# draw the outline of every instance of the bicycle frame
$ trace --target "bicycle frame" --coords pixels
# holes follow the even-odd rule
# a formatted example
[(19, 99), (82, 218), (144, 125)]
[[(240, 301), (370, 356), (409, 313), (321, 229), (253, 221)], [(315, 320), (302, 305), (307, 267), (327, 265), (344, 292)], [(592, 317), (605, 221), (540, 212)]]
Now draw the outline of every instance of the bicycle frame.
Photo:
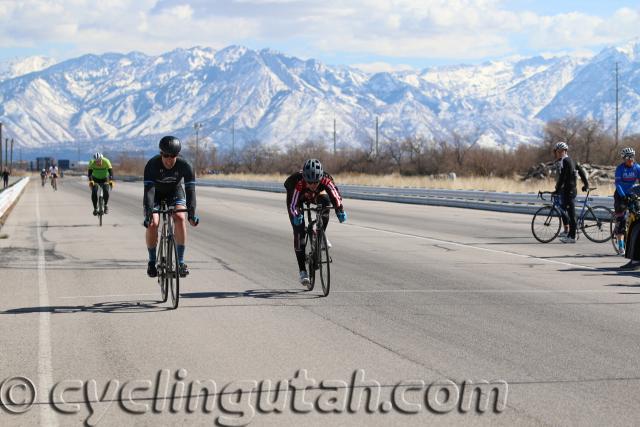
[(158, 281), (161, 288), (162, 296), (162, 302), (167, 302), (170, 287), (172, 298), (172, 309), (177, 308), (179, 300), (179, 279), (180, 279), (176, 245), (174, 231), (174, 223), (173, 214), (180, 212), (187, 212), (187, 209), (175, 209), (175, 206), (169, 206), (169, 208), (163, 200), (159, 209), (153, 212), (160, 214), (160, 237), (158, 241), (157, 259)]
[[(560, 202), (560, 195), (554, 193), (548, 192), (543, 192), (539, 191), (538, 195), (542, 200), (546, 201), (548, 200), (544, 198), (544, 194), (551, 194), (551, 205), (557, 209), (561, 214), (563, 218), (568, 218), (568, 214)], [(589, 196), (592, 190), (591, 188), (587, 190), (587, 193), (582, 203), (582, 207), (579, 214), (576, 218), (576, 233), (578, 233), (581, 228), (581, 226), (584, 222), (584, 218), (587, 207), (591, 206), (589, 202), (591, 199)]]
[[(306, 259), (309, 269), (309, 275), (310, 283), (307, 290), (312, 290), (315, 283), (315, 270), (320, 270), (320, 277), (322, 284), (323, 295), (328, 296), (330, 288), (330, 264), (332, 261), (326, 243), (326, 236), (324, 232), (324, 221), (322, 216), (325, 212), (331, 210), (332, 206), (324, 206), (321, 204), (314, 204), (313, 208), (310, 203), (306, 201), (302, 211), (307, 213), (308, 223), (306, 229), (305, 247), (310, 243), (310, 247), (306, 255)], [(315, 218), (311, 215), (315, 211)], [(323, 261), (323, 250), (325, 259)]]

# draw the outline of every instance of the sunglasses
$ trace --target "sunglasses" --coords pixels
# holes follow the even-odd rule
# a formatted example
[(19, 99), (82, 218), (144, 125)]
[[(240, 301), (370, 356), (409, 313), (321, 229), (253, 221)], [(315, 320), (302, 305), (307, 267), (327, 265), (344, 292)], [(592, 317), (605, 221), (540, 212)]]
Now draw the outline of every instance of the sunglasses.
[(177, 156), (178, 155), (174, 155), (165, 153), (161, 153), (161, 156), (164, 158), (176, 158)]

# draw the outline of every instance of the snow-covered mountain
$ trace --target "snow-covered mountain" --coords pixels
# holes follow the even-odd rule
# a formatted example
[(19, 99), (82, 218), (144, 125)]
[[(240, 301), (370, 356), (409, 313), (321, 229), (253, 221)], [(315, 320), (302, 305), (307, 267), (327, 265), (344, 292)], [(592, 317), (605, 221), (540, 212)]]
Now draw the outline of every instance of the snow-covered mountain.
[(555, 57), (518, 58), (481, 64), (428, 68), (424, 70), (369, 74), (352, 68), (328, 66), (312, 59), (303, 60), (269, 50), (257, 51), (234, 45), (218, 51), (208, 48), (177, 49), (159, 56), (149, 56), (142, 53), (87, 55), (51, 65), (44, 62), (35, 62), (19, 71), (0, 73), (0, 119), (12, 132), (23, 147), (79, 143), (88, 148), (93, 144), (118, 149), (153, 146), (160, 135), (171, 133), (184, 138), (194, 138), (194, 123), (202, 123), (199, 137), (222, 146), (231, 145), (233, 127), (238, 145), (254, 139), (280, 145), (312, 139), (332, 141), (334, 118), (340, 145), (357, 145), (374, 139), (376, 116), (380, 122), (381, 143), (403, 137), (448, 138), (453, 133), (476, 140), (483, 145), (512, 146), (539, 140), (545, 121), (572, 116), (600, 119), (606, 128), (612, 128), (615, 108), (615, 62), (619, 67), (621, 130), (623, 134), (640, 132), (640, 41), (623, 46), (607, 48), (593, 58)]
[(21, 58), (16, 58), (0, 62), (0, 81), (21, 76), (33, 72), (40, 71), (56, 63), (52, 58), (50, 58), (39, 56), (31, 56), (33, 57)]

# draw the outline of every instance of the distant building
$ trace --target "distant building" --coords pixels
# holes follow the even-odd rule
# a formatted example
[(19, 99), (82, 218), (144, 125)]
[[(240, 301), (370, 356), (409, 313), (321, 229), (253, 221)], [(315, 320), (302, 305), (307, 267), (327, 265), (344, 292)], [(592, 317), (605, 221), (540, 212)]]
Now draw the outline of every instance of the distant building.
[(70, 169), (70, 161), (67, 159), (59, 159), (58, 162), (58, 168), (62, 170), (66, 170)]
[(49, 170), (48, 169), (51, 165), (55, 163), (55, 159), (51, 157), (38, 157), (36, 160), (36, 169), (38, 170), (45, 169)]

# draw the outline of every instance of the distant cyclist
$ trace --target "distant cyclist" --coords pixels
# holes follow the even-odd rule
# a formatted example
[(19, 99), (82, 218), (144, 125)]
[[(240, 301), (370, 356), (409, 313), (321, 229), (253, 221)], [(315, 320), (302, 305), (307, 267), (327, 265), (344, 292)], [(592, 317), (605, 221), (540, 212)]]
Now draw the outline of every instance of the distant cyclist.
[(47, 175), (47, 170), (44, 168), (43, 168), (40, 173), (41, 179), (41, 183), (43, 187), (44, 187)]
[(49, 168), (49, 175), (51, 180), (51, 184), (55, 191), (57, 191), (57, 189), (58, 167), (54, 164), (52, 164)]
[(104, 202), (104, 214), (108, 214), (108, 205), (110, 190), (114, 186), (112, 163), (101, 153), (97, 151), (89, 162), (88, 169), (88, 173), (89, 185), (92, 191), (91, 198), (93, 205), (93, 214), (94, 216), (98, 215), (97, 203), (98, 199), (98, 186), (102, 187)]
[[(179, 139), (173, 136), (164, 136), (159, 143), (160, 154), (155, 156), (149, 160), (144, 169), (144, 197), (143, 201), (145, 218), (143, 224), (146, 228), (146, 243), (149, 255), (147, 273), (149, 277), (157, 277), (156, 258), (156, 250), (158, 237), (159, 217), (158, 210), (162, 201), (166, 202), (167, 206), (174, 206), (178, 208), (186, 208), (188, 212), (187, 219), (192, 226), (197, 226), (199, 222), (199, 217), (195, 215), (196, 202), (195, 177), (191, 164), (178, 156), (181, 149), (181, 143)], [(176, 245), (178, 254), (179, 270), (180, 277), (186, 277), (189, 273), (188, 267), (184, 262), (184, 256), (187, 234), (187, 230), (184, 211), (173, 214)], [(184, 184), (184, 190), (181, 184), (182, 180)]]
[(624, 215), (627, 208), (626, 198), (629, 194), (631, 189), (636, 183), (640, 181), (640, 165), (635, 162), (635, 149), (628, 147), (621, 150), (621, 155), (623, 162), (616, 168), (615, 175), (614, 207), (616, 219), (616, 227), (615, 231), (618, 239), (618, 252), (623, 255), (625, 251), (625, 246), (624, 237), (626, 229), (626, 225)]
[[(305, 263), (305, 242), (306, 232), (304, 214), (302, 208), (304, 201), (325, 206), (333, 205), (340, 223), (346, 222), (347, 218), (340, 193), (334, 182), (333, 177), (324, 171), (320, 161), (316, 159), (309, 159), (304, 164), (302, 170), (291, 175), (287, 178), (284, 184), (287, 193), (286, 200), (289, 218), (293, 229), (294, 239), (294, 249), (299, 269), (299, 279), (301, 284), (306, 285), (310, 282)], [(329, 214), (327, 211), (323, 216), (325, 231), (329, 221)]]

